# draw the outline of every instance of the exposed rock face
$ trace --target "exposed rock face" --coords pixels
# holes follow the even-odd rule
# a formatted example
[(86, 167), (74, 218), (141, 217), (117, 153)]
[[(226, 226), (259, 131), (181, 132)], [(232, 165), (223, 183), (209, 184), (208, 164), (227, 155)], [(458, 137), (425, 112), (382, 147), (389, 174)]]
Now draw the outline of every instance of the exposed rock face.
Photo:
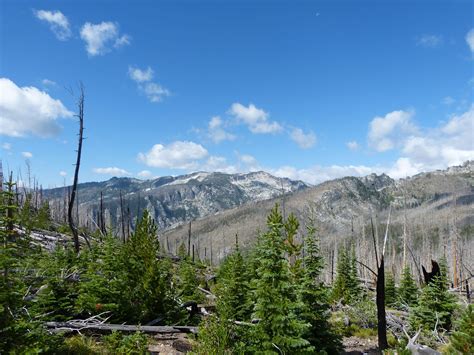
[[(168, 176), (146, 181), (129, 178), (113, 178), (107, 181), (79, 184), (79, 214), (82, 225), (91, 225), (92, 220), (97, 221), (100, 205), (100, 193), (103, 193), (103, 204), (107, 222), (114, 226), (120, 223), (122, 212), (120, 206), (120, 194), (122, 194), (122, 202), (125, 218), (134, 221), (144, 208), (148, 209), (158, 225), (162, 228), (168, 228), (196, 218), (199, 218), (237, 207), (251, 201), (259, 201), (272, 198), (287, 193), (298, 191), (309, 187), (305, 183), (284, 178), (277, 178), (265, 172), (254, 172), (246, 174), (231, 174), (198, 172), (192, 174), (175, 177)], [(44, 196), (49, 199), (52, 206), (58, 205), (65, 197), (65, 188), (57, 188), (44, 191)]]

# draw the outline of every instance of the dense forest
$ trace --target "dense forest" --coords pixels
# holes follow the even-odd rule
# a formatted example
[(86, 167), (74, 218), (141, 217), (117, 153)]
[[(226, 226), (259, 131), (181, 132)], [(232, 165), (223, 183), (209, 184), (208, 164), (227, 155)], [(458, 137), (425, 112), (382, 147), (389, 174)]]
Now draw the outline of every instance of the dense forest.
[[(472, 353), (474, 313), (466, 295), (451, 291), (446, 258), (433, 263), (433, 270), (422, 285), (407, 265), (398, 279), (383, 269), (383, 251), (374, 246), (379, 268), (376, 272), (356, 257), (356, 245), (350, 244), (339, 249), (333, 284), (325, 283), (321, 275), (326, 266), (319, 246), (320, 234), (315, 217), (300, 221), (292, 214), (285, 217), (277, 204), (267, 218), (267, 228), (258, 234), (255, 247), (242, 249), (236, 234), (233, 250), (218, 267), (198, 258), (187, 244), (182, 242), (177, 255), (171, 255), (159, 244), (156, 225), (146, 209), (128, 238), (115, 238), (106, 227), (92, 232), (79, 229), (80, 242), (77, 250), (71, 238), (57, 242), (52, 250), (42, 247), (34, 237), (38, 231), (69, 234), (69, 227), (51, 220), (48, 201), (34, 204), (34, 191), (24, 190), (22, 200), (11, 177), (3, 184), (0, 198), (1, 268), (1, 326), (0, 347), (2, 353), (139, 354), (162, 351), (171, 344), (181, 351), (199, 354), (264, 353), (287, 354), (319, 353), (336, 354), (349, 350), (348, 340), (367, 340), (366, 345), (377, 351), (376, 340), (381, 331), (385, 333), (387, 344), (382, 346), (387, 353), (417, 353), (423, 345), (447, 353)], [(361, 280), (361, 271), (368, 267), (373, 282)], [(301, 223), (306, 231), (302, 243), (295, 239)], [(384, 325), (381, 330), (379, 297), (383, 296)]]

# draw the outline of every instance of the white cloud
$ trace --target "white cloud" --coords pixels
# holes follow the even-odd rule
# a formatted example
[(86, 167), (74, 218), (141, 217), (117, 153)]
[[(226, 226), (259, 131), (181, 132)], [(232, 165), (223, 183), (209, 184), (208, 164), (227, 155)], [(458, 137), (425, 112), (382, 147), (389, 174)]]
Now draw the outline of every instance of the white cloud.
[(111, 22), (102, 22), (98, 24), (94, 24), (87, 22), (81, 27), (80, 34), (81, 38), (85, 41), (87, 53), (91, 56), (103, 55), (110, 52), (112, 46), (116, 48), (126, 45), (130, 43), (130, 37), (127, 35), (120, 35), (118, 24)]
[(474, 53), (474, 28), (472, 28), (466, 35), (465, 39), (468, 45), (471, 52)]
[(347, 148), (353, 151), (357, 150), (359, 149), (359, 145), (357, 141), (350, 141), (346, 143)]
[(143, 70), (140, 69), (136, 67), (130, 66), (129, 67), (129, 71), (128, 71), (130, 78), (138, 83), (139, 83), (145, 82), (153, 80), (154, 72), (151, 67), (147, 67), (147, 69)]
[(210, 156), (204, 163), (199, 166), (199, 170), (213, 172), (221, 172), (225, 173), (232, 174), (239, 172), (239, 170), (236, 166), (228, 164), (227, 160), (225, 157), (217, 156)]
[(13, 82), (6, 78), (0, 78), (0, 135), (19, 137), (31, 134), (43, 137), (53, 136), (60, 131), (60, 127), (56, 121), (59, 118), (73, 117), (73, 113), (66, 109), (60, 100), (51, 98), (47, 93), (34, 87), (19, 87)]
[(127, 176), (131, 175), (129, 172), (123, 169), (116, 167), (107, 167), (105, 168), (94, 168), (93, 171), (94, 173), (101, 174), (116, 176), (118, 177), (123, 176)]
[(31, 152), (25, 151), (21, 153), (23, 157), (27, 159), (31, 159), (33, 156), (33, 154)]
[(154, 76), (154, 71), (149, 67), (143, 70), (137, 67), (129, 66), (129, 70), (128, 73), (130, 78), (137, 83), (139, 90), (143, 92), (151, 102), (161, 102), (164, 97), (170, 96), (170, 91), (159, 84), (151, 81)]
[(59, 175), (63, 177), (67, 176), (67, 172), (63, 171), (61, 171), (60, 170)]
[(258, 165), (258, 163), (255, 157), (252, 156), (247, 154), (243, 154), (245, 155), (240, 155), (239, 158), (240, 161), (247, 165)]
[(170, 92), (159, 84), (155, 83), (146, 83), (141, 89), (146, 95), (151, 102), (161, 102), (165, 96), (170, 96)]
[(208, 156), (208, 152), (202, 145), (188, 141), (176, 141), (168, 145), (156, 144), (146, 153), (138, 153), (138, 160), (149, 166), (154, 167), (177, 169), (194, 169), (199, 165), (198, 161), (203, 159)]
[(262, 109), (257, 108), (255, 105), (251, 104), (247, 107), (239, 103), (234, 103), (229, 110), (228, 113), (232, 115), (242, 122), (248, 126), (249, 130), (253, 133), (260, 134), (277, 133), (282, 131), (282, 127), (277, 121), (268, 121), (269, 114)]
[[(400, 151), (401, 155), (392, 166), (384, 170), (394, 178), (399, 178), (412, 175), (424, 171), (430, 171), (438, 169), (443, 169), (449, 166), (459, 165), (466, 161), (474, 159), (474, 145), (473, 141), (474, 131), (474, 104), (467, 111), (459, 115), (454, 115), (450, 117), (448, 121), (438, 127), (433, 128), (423, 131), (415, 127), (410, 127), (411, 134), (399, 135), (396, 144)], [(395, 129), (404, 130), (403, 125), (395, 125)]]
[(290, 133), (290, 138), (297, 143), (300, 148), (305, 149), (306, 149), (310, 148), (315, 145), (316, 141), (316, 135), (311, 131), (305, 134), (301, 128), (293, 128), (291, 132)]
[(208, 124), (208, 135), (211, 140), (215, 143), (219, 143), (226, 140), (231, 141), (236, 139), (236, 136), (226, 131), (223, 127), (223, 123), (222, 119), (218, 116), (213, 116), (215, 117), (212, 117)]
[(400, 141), (409, 134), (416, 132), (416, 126), (412, 123), (412, 118), (414, 115), (414, 111), (405, 111), (402, 110), (398, 111), (394, 111), (387, 114), (383, 117), (375, 117), (370, 123), (368, 138), (369, 138), (369, 145), (379, 152), (381, 152), (393, 149), (399, 145)]
[(10, 144), (12, 143), (4, 142), (6, 143), (2, 143), (2, 149), (5, 150), (11, 150), (12, 145)]
[(148, 178), (152, 177), (153, 173), (148, 170), (144, 170), (140, 171), (137, 175), (139, 177), (144, 179), (148, 179)]
[(442, 36), (430, 34), (426, 34), (417, 37), (416, 40), (417, 45), (422, 47), (429, 48), (435, 48), (439, 47), (443, 44), (443, 40)]
[(54, 81), (47, 79), (43, 79), (42, 82), (43, 85), (46, 86), (53, 86), (51, 87), (57, 86), (57, 83)]
[(121, 36), (115, 40), (114, 44), (114, 48), (119, 48), (123, 46), (128, 45), (130, 44), (131, 38), (129, 35), (123, 35)]
[(455, 99), (449, 96), (447, 96), (442, 99), (442, 103), (446, 105), (450, 105), (454, 103), (455, 101)]
[(34, 12), (35, 16), (39, 19), (48, 23), (51, 30), (59, 40), (64, 41), (68, 40), (71, 36), (70, 24), (66, 16), (62, 12), (58, 11), (53, 11), (39, 10)]

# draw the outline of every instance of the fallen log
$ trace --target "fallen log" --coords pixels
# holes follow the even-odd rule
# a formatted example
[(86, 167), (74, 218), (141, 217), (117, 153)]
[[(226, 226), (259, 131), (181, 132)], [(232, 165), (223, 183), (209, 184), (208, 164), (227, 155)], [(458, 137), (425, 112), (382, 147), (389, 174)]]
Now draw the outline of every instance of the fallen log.
[(71, 321), (69, 322), (46, 322), (45, 326), (55, 332), (64, 332), (79, 331), (77, 332), (88, 330), (100, 332), (113, 332), (111, 331), (129, 332), (133, 333), (139, 331), (146, 333), (157, 334), (189, 333), (197, 334), (198, 328), (193, 326), (158, 326), (136, 325), (112, 324), (99, 323), (97, 324), (84, 324), (80, 322)]

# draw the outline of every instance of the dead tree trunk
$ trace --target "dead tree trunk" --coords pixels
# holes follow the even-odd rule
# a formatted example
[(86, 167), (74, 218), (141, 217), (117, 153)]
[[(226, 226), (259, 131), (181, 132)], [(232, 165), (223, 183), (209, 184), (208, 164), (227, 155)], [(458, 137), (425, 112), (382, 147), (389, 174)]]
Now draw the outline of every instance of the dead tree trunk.
[(80, 89), (80, 94), (78, 102), (78, 107), (79, 111), (77, 115), (79, 122), (79, 136), (77, 154), (77, 158), (75, 166), (75, 171), (74, 176), (73, 185), (70, 197), (68, 209), (68, 220), (69, 226), (73, 235), (74, 246), (76, 253), (79, 253), (80, 249), (78, 230), (73, 220), (73, 212), (74, 202), (77, 190), (78, 178), (80, 166), (83, 139), (83, 135), (84, 101), (84, 88), (81, 82)]
[(190, 220), (189, 224), (188, 235), (188, 257), (191, 257), (191, 233), (192, 223)]
[(378, 332), (378, 345), (380, 350), (388, 349), (387, 330), (385, 304), (385, 284), (384, 261), (384, 256), (382, 255), (378, 269), (377, 273), (376, 294), (377, 316), (378, 324), (377, 328)]

